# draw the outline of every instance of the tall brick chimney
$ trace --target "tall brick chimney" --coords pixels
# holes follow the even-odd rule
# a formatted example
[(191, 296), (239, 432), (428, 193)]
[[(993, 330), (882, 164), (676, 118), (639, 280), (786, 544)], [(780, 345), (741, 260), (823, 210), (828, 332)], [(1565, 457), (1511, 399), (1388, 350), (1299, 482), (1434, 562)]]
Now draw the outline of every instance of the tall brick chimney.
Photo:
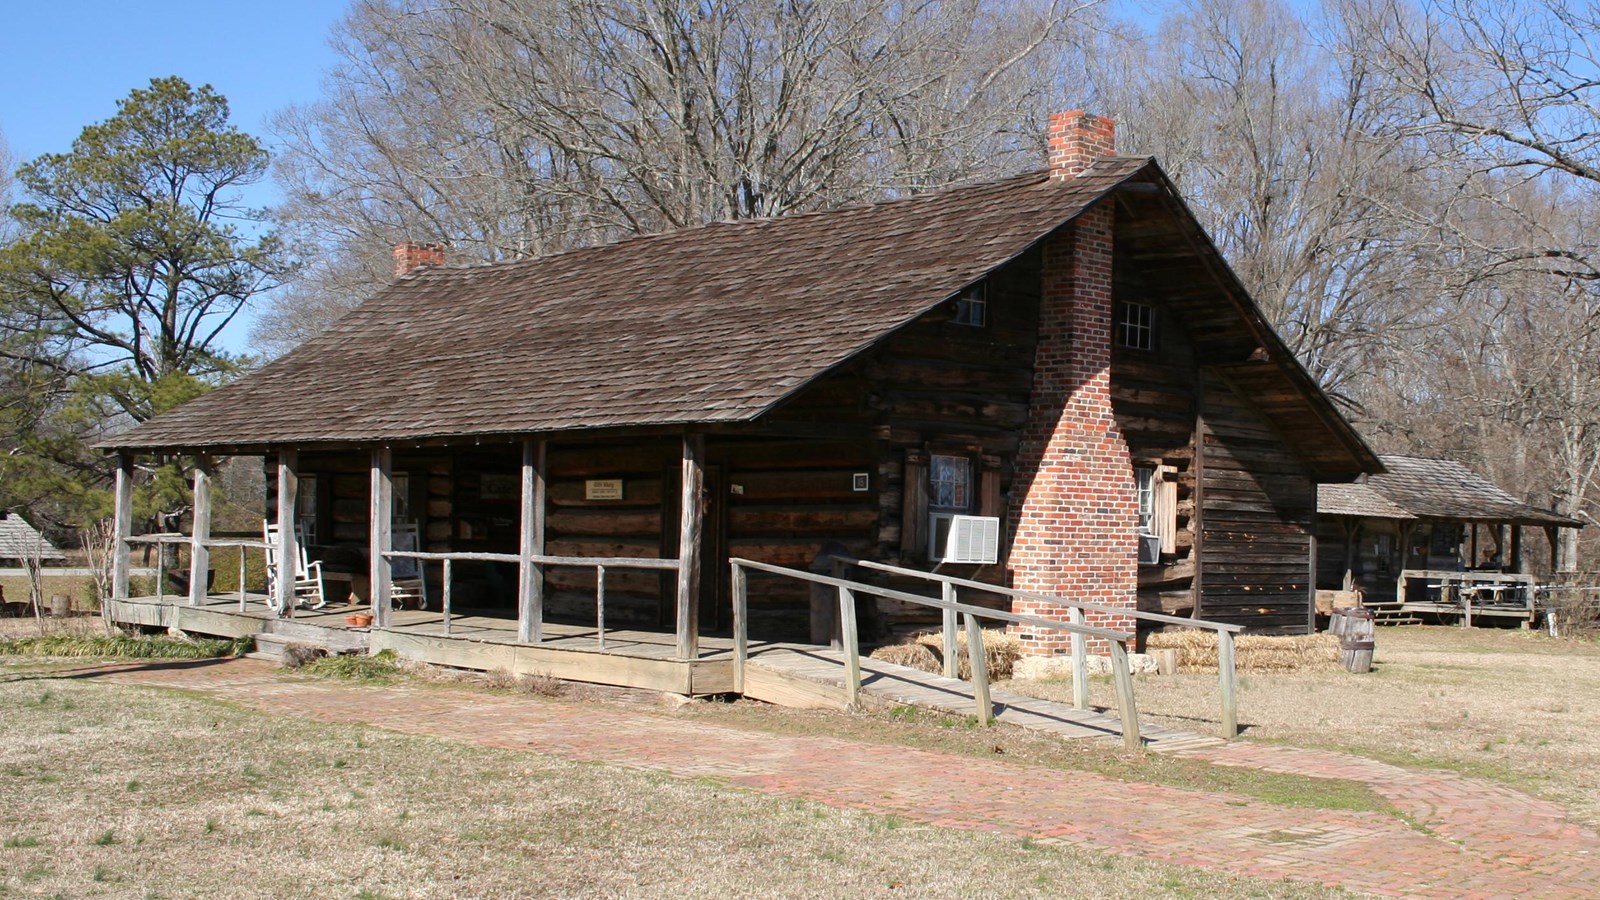
[[(1113, 204), (1102, 201), (1048, 238), (1042, 248), (1040, 321), (1028, 422), (1020, 443), (1010, 504), (1012, 544), (1008, 563), (1013, 588), (1130, 610), (1136, 606), (1138, 505), (1129, 448), (1116, 423), (1111, 400)], [(1050, 117), (1051, 178), (1061, 180), (1075, 177), (1097, 158), (1114, 153), (1114, 122), (1075, 110)], [(1052, 655), (1069, 649), (1069, 636), (1064, 632), (1013, 626), (1029, 655)], [(1132, 632), (1135, 623), (1131, 616), (1090, 612), (1087, 623)], [(1017, 599), (1012, 608), (1019, 613), (1065, 619), (1060, 607)]]
[(396, 279), (408, 274), (416, 269), (427, 266), (443, 266), (445, 262), (445, 245), (441, 243), (424, 243), (407, 241), (395, 245), (393, 249), (394, 275)]
[(1049, 167), (1051, 179), (1062, 180), (1074, 178), (1098, 158), (1115, 154), (1115, 121), (1109, 118), (1093, 115), (1080, 109), (1051, 115), (1048, 121)]

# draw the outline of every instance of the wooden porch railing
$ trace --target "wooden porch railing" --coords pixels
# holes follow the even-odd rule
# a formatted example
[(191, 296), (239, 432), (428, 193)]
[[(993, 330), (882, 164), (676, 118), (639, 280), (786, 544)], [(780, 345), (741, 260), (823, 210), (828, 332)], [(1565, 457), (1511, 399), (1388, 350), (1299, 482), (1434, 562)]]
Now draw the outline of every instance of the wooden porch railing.
[[(858, 704), (861, 691), (860, 649), (855, 610), (855, 595), (865, 594), (944, 610), (951, 621), (957, 613), (964, 618), (976, 711), (981, 724), (987, 727), (994, 720), (980, 619), (989, 619), (1066, 632), (1076, 637), (1100, 637), (1108, 642), (1125, 745), (1136, 749), (1141, 743), (1126, 646), (1132, 634), (1085, 625), (1005, 612), (958, 602), (950, 597), (932, 598), (859, 582), (738, 558), (730, 559), (733, 592), (734, 670), (734, 692), (743, 693), (748, 649), (748, 571), (760, 572), (833, 587), (838, 591), (842, 647), (846, 660), (846, 695), (849, 705)], [(946, 658), (954, 658), (953, 649)]]
[[(238, 560), (238, 600), (240, 613), (246, 610), (246, 549), (260, 549), (266, 555), (271, 547), (261, 540), (227, 538), (213, 538), (197, 541), (193, 536), (177, 532), (129, 536), (125, 541), (130, 544), (154, 544), (163, 549), (169, 545), (193, 547), (197, 543), (207, 549), (230, 547), (240, 548)], [(156, 571), (156, 597), (158, 601), (164, 600), (165, 564), (162, 552), (159, 548)], [(203, 573), (197, 588), (194, 575), (191, 571), (189, 605), (200, 605), (206, 594)]]
[[(1083, 602), (1057, 596), (1032, 593), (943, 574), (921, 571), (868, 560), (846, 560), (864, 568), (941, 583), (946, 600), (953, 600), (959, 587), (1065, 607), (1073, 624), (1083, 625), (1086, 610), (1128, 616), (1137, 620), (1157, 622), (1215, 631), (1217, 636), (1221, 701), (1222, 737), (1230, 740), (1237, 736), (1237, 682), (1233, 634), (1243, 630), (1243, 626)], [(1088, 707), (1088, 691), (1086, 643), (1082, 633), (1074, 632), (1071, 637), (1074, 707), (1081, 709)], [(946, 609), (943, 625), (946, 674), (950, 676), (955, 644), (953, 613)]]
[[(534, 565), (549, 566), (592, 567), (596, 572), (596, 616), (598, 649), (605, 650), (605, 577), (608, 568), (628, 568), (670, 571), (678, 571), (681, 565), (677, 559), (643, 558), (600, 558), (533, 555), (529, 558)], [(452, 563), (456, 561), (481, 561), (520, 564), (524, 557), (520, 554), (457, 552), (389, 551), (382, 554), (385, 559), (391, 561), (402, 558), (413, 559), (423, 562), (437, 561), (441, 563), (443, 584), (441, 598), (442, 628), (445, 636), (451, 636), (452, 596)], [(534, 613), (541, 618), (531, 630), (534, 635), (542, 634), (542, 606)]]

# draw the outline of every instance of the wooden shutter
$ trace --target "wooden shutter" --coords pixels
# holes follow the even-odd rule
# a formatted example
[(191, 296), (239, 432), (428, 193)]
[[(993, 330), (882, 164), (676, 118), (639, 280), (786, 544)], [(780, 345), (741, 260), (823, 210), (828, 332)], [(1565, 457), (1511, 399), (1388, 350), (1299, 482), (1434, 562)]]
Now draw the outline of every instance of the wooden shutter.
[(1004, 518), (1003, 498), (1000, 491), (1001, 459), (995, 456), (985, 455), (980, 458), (980, 470), (977, 515)]
[(928, 518), (928, 473), (929, 461), (927, 453), (921, 450), (913, 449), (906, 452), (903, 471), (901, 547), (901, 557), (903, 561), (917, 560), (926, 558)]
[(1156, 469), (1155, 477), (1152, 487), (1152, 525), (1154, 533), (1161, 539), (1161, 553), (1176, 553), (1177, 484), (1175, 469), (1170, 466), (1161, 466)]

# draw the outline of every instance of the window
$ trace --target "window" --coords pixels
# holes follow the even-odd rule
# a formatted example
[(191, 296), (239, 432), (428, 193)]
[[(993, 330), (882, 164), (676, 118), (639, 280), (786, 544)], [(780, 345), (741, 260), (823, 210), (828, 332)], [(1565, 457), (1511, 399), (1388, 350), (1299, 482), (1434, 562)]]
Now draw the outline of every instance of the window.
[(318, 478), (315, 474), (300, 475), (296, 498), (296, 520), (297, 540), (304, 546), (320, 545), (318, 530)]
[(1151, 468), (1136, 468), (1135, 477), (1138, 505), (1138, 526), (1140, 535), (1155, 535), (1154, 527), (1155, 515), (1154, 502), (1155, 470)]
[(1132, 349), (1149, 351), (1154, 349), (1154, 309), (1150, 305), (1130, 302), (1123, 302), (1118, 305), (1118, 312), (1115, 327), (1116, 342), (1121, 346)]
[(930, 458), (928, 507), (929, 511), (928, 554), (929, 560), (941, 560), (947, 543), (953, 516), (967, 512), (971, 509), (972, 461), (966, 457), (933, 454)]
[(968, 289), (957, 297), (955, 311), (952, 321), (956, 324), (980, 328), (986, 326), (986, 292), (983, 284), (978, 284)]
[(409, 473), (395, 473), (391, 474), (392, 520), (398, 522), (408, 522), (412, 521)]

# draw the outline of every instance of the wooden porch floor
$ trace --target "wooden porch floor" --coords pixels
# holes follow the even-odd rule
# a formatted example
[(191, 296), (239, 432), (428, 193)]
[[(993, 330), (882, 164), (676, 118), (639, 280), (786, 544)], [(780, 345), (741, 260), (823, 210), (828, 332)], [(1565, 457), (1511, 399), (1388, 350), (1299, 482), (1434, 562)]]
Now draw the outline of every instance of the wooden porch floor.
[[(595, 627), (545, 623), (543, 641), (533, 645), (516, 641), (516, 620), (489, 616), (452, 616), (450, 634), (446, 636), (441, 612), (397, 609), (387, 629), (352, 627), (343, 620), (350, 613), (367, 611), (366, 605), (331, 605), (320, 610), (298, 610), (290, 620), (274, 617), (261, 595), (248, 595), (243, 613), (236, 595), (210, 597), (202, 606), (190, 606), (185, 598), (143, 597), (109, 603), (110, 618), (123, 624), (164, 627), (223, 637), (266, 636), (275, 642), (302, 642), (339, 651), (394, 651), (402, 658), (472, 670), (548, 674), (562, 679), (695, 695), (727, 694), (733, 691), (732, 640), (702, 635), (697, 659), (676, 659), (676, 640), (673, 634), (627, 630), (607, 631), (604, 650), (600, 648)], [(815, 645), (751, 641), (744, 696), (783, 706), (806, 708), (840, 708), (846, 701), (843, 653)], [(915, 706), (964, 716), (975, 714), (970, 683), (863, 657), (862, 688), (869, 701)], [(997, 687), (991, 692), (998, 721), (1070, 739), (1121, 739), (1121, 724), (1116, 714), (1030, 698)], [(1214, 738), (1143, 724), (1140, 729), (1150, 750), (1175, 750), (1216, 742)]]

